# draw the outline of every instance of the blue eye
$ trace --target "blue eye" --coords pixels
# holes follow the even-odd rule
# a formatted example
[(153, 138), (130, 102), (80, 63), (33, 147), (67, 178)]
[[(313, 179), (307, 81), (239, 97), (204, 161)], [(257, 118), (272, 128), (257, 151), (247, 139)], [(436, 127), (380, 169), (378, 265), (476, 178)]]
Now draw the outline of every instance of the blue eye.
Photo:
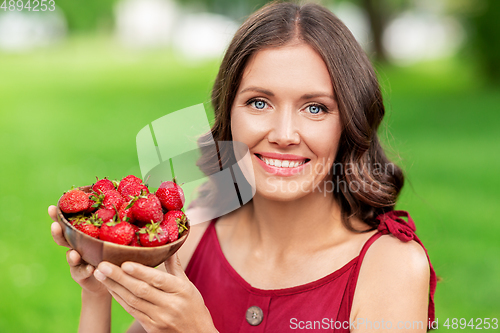
[(319, 113), (323, 110), (324, 112), (324, 110), (321, 106), (317, 105), (311, 105), (309, 106), (308, 107), (308, 108), (310, 112), (310, 113), (314, 114), (318, 114)]
[(250, 103), (257, 109), (264, 109), (266, 105), (266, 102), (265, 102), (261, 100), (255, 100)]

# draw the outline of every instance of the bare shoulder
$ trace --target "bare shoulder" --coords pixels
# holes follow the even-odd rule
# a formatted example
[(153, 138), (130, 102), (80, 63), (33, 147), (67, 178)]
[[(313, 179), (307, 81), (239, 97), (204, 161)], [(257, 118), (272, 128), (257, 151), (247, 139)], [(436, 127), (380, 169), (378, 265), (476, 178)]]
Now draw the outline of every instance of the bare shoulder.
[(412, 276), (419, 273), (428, 273), (429, 267), (427, 256), (422, 246), (415, 241), (403, 242), (391, 234), (381, 236), (378, 240), (373, 243), (367, 251), (362, 265), (369, 268), (378, 267), (392, 267), (397, 268), (403, 273), (409, 274)]
[(427, 313), (430, 271), (429, 263), (423, 247), (415, 241), (403, 242), (392, 235), (383, 235), (370, 246), (366, 253), (361, 266), (354, 296), (351, 319), (360, 318), (367, 318), (391, 320), (395, 323), (400, 320), (422, 320), (425, 325), (427, 321)]

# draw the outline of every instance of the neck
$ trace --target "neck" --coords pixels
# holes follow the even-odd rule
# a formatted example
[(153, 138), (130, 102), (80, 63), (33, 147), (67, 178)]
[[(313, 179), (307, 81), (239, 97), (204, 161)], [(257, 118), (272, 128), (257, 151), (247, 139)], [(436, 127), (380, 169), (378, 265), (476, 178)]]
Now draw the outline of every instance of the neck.
[(247, 228), (255, 242), (259, 245), (272, 251), (273, 248), (283, 251), (297, 250), (301, 251), (326, 246), (330, 246), (334, 243), (341, 242), (345, 235), (346, 230), (341, 221), (340, 208), (331, 194), (325, 195), (320, 192), (312, 192), (305, 196), (292, 201), (276, 201), (265, 198), (257, 193), (249, 204), (245, 206), (247, 214), (246, 222)]

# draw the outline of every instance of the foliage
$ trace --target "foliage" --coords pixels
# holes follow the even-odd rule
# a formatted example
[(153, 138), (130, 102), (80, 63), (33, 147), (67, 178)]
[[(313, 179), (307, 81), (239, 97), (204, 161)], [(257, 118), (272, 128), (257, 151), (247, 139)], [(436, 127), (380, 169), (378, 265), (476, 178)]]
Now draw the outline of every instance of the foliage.
[(481, 62), (484, 71), (491, 81), (497, 84), (500, 84), (500, 22), (499, 18), (500, 12), (500, 1), (496, 0), (485, 0), (485, 5), (480, 13), (471, 17), (470, 22), (473, 28), (471, 42), (471, 46), (475, 48), (476, 54)]
[(72, 31), (91, 31), (109, 29), (112, 27), (113, 13), (113, 6), (118, 0), (84, 0), (86, 1), (78, 0), (57, 0), (56, 3), (57, 7), (62, 10), (67, 20), (69, 29)]

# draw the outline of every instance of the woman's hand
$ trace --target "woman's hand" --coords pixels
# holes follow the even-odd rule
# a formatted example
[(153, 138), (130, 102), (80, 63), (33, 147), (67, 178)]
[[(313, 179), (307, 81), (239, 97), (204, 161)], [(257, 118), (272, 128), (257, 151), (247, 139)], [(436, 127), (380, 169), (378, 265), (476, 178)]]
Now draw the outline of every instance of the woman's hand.
[(56, 206), (50, 206), (47, 211), (54, 222), (51, 226), (51, 232), (54, 240), (58, 245), (70, 248), (66, 253), (66, 259), (70, 267), (70, 272), (73, 279), (86, 291), (94, 295), (107, 295), (108, 293), (105, 286), (94, 278), (93, 274), (94, 270), (93, 266), (83, 261), (79, 253), (71, 248), (71, 247), (64, 238), (61, 227), (57, 221), (56, 210)]
[(216, 332), (212, 319), (200, 293), (185, 275), (177, 256), (176, 254), (165, 261), (166, 272), (136, 263), (126, 262), (119, 267), (108, 262), (101, 262), (95, 271), (94, 276), (104, 284), (115, 299), (130, 314), (138, 321), (147, 332), (181, 332), (185, 333), (196, 332)]

